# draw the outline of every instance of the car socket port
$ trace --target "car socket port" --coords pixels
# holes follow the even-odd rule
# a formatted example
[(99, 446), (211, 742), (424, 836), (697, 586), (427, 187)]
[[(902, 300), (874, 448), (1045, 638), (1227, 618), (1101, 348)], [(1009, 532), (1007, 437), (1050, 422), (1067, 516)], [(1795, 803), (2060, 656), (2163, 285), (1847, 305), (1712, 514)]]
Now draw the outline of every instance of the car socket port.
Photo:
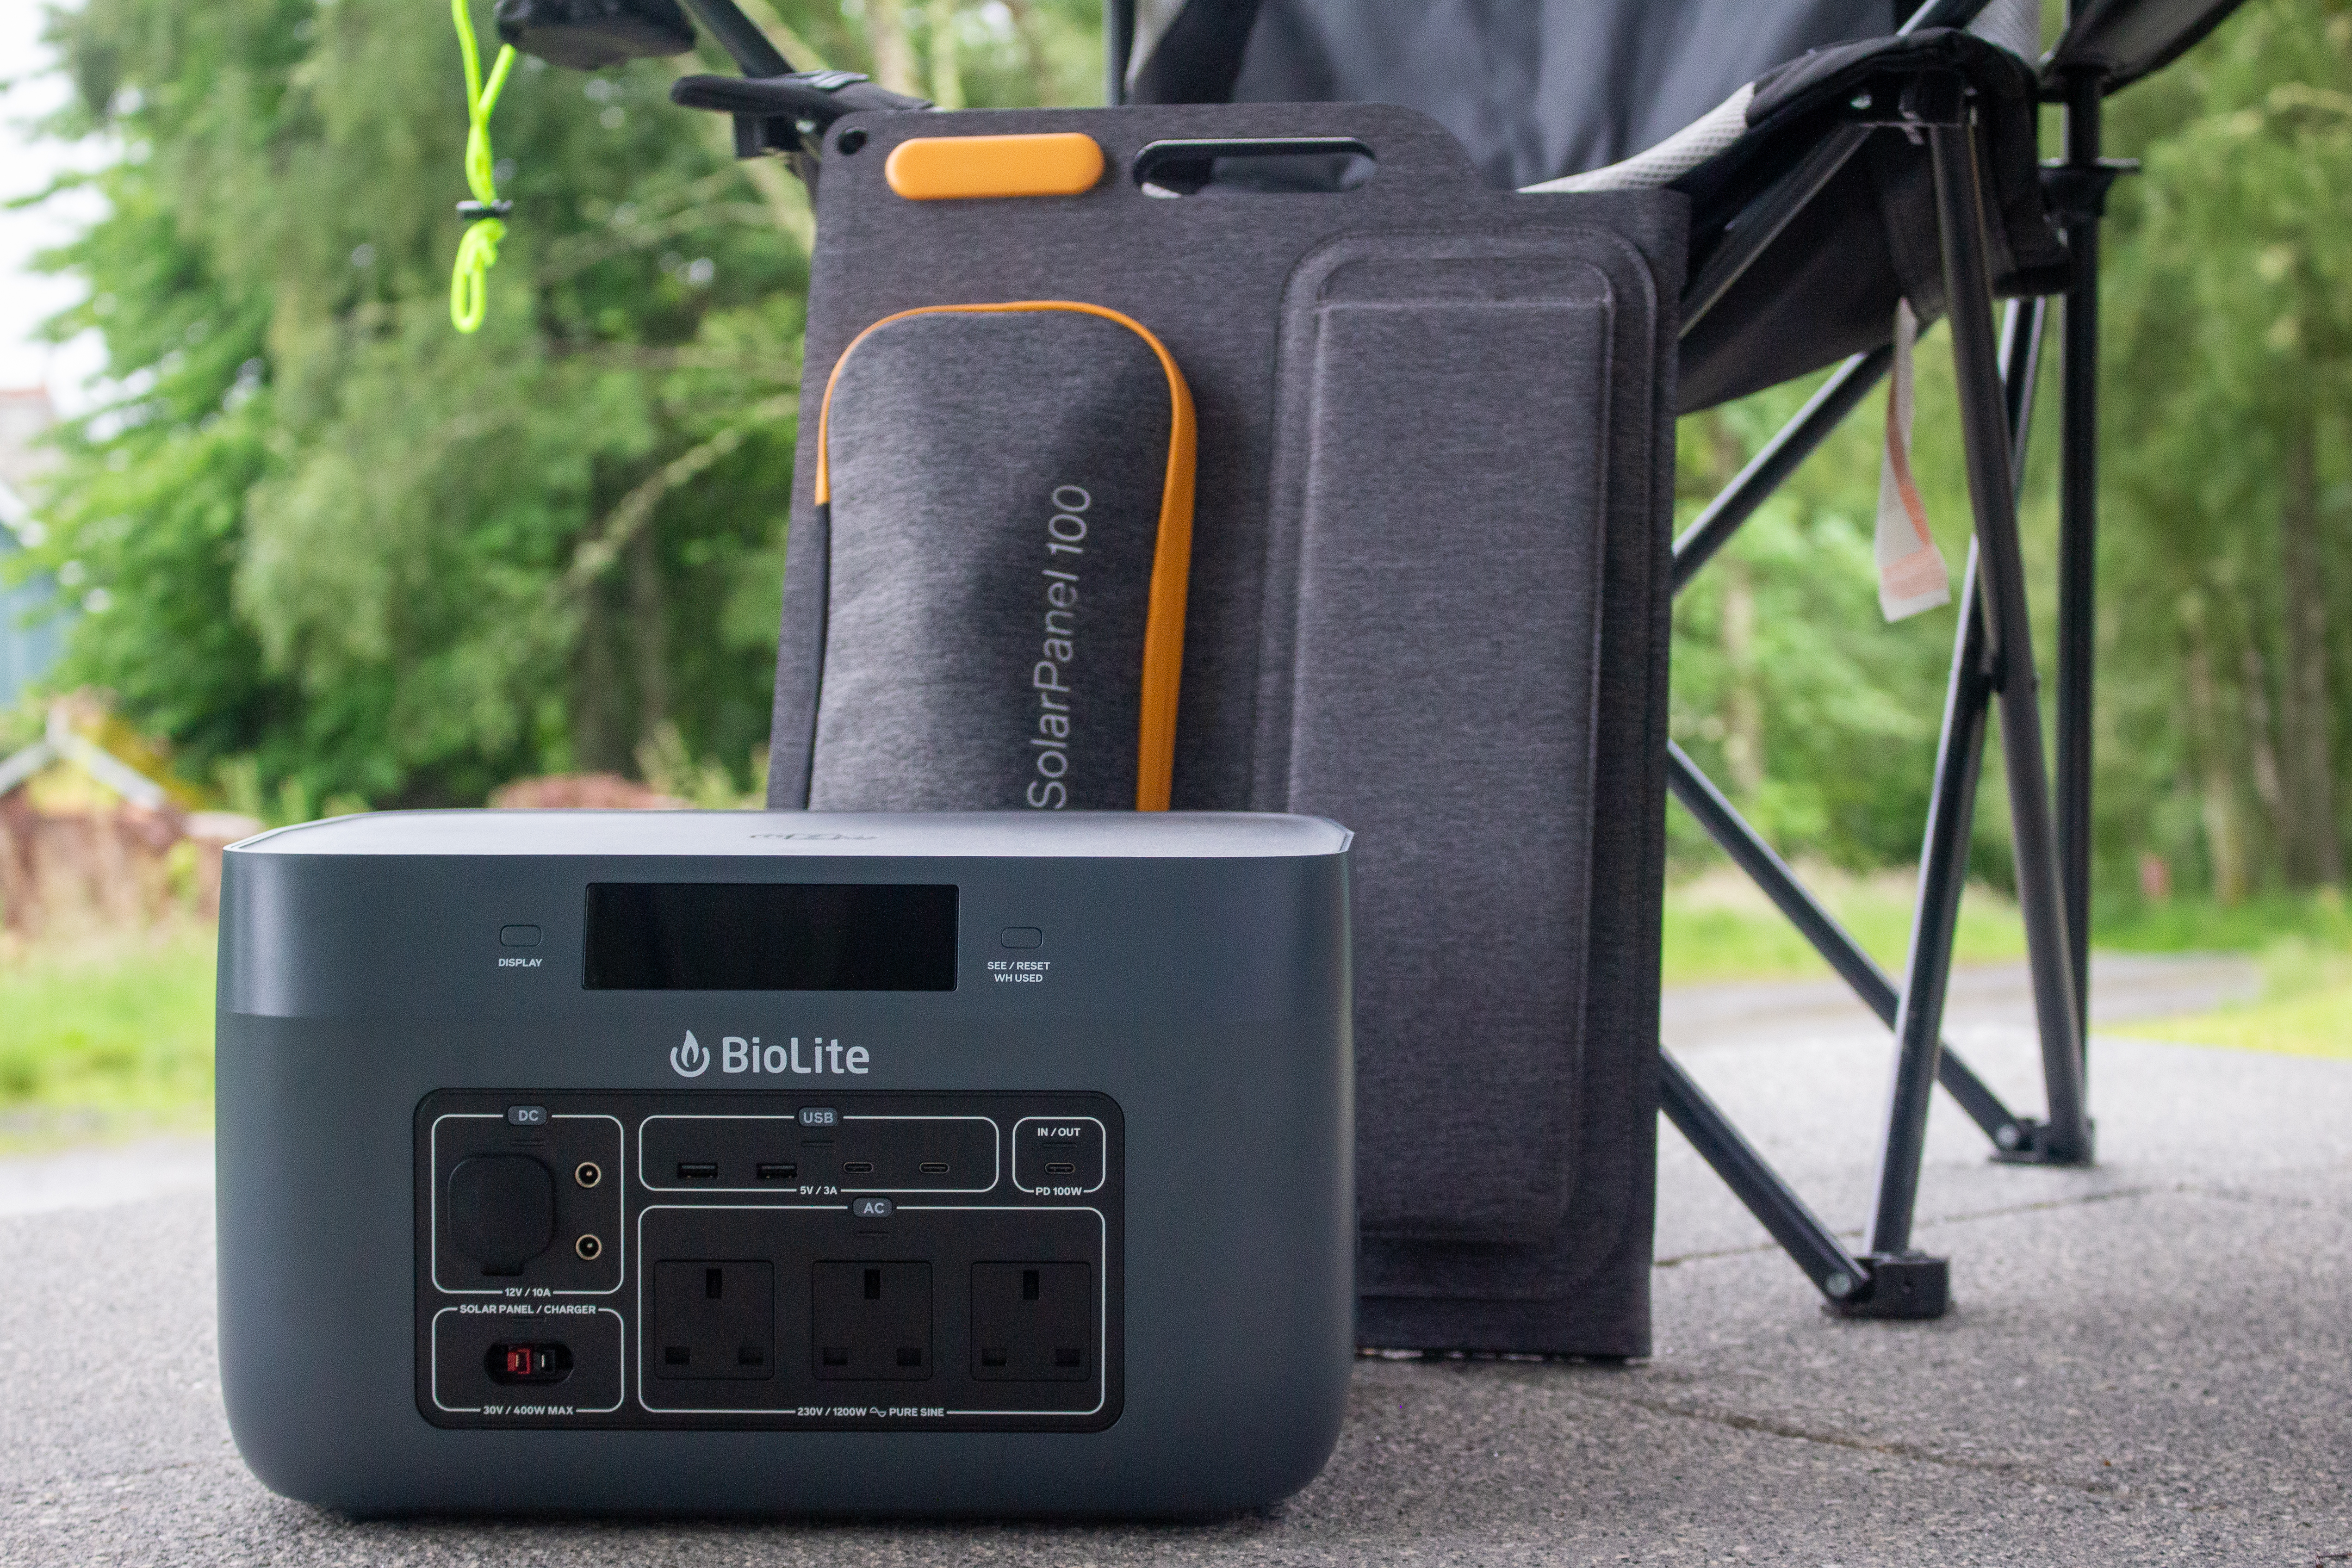
[(932, 1287), (930, 1264), (919, 1261), (816, 1261), (813, 1270), (814, 1371), (823, 1380), (925, 1380), (932, 1376)]
[(651, 1375), (667, 1379), (764, 1379), (773, 1376), (774, 1314), (773, 1266), (766, 1260), (697, 1260), (660, 1261), (653, 1269), (653, 1300), (649, 1334)]
[(983, 1381), (1084, 1381), (1095, 1374), (1098, 1318), (1090, 1264), (1083, 1262), (981, 1262), (971, 1266), (971, 1376)]
[(459, 1161), (448, 1178), (446, 1197), (449, 1241), (457, 1253), (477, 1262), (485, 1276), (515, 1276), (554, 1241), (557, 1223), (554, 1177), (546, 1166), (526, 1155), (477, 1155)]
[(601, 1167), (593, 1161), (584, 1161), (576, 1166), (572, 1176), (577, 1185), (583, 1188), (593, 1188), (598, 1186), (602, 1178)]
[(583, 1234), (575, 1240), (575, 1252), (583, 1260), (593, 1261), (601, 1256), (603, 1246), (601, 1239), (593, 1234)]
[(572, 1352), (562, 1342), (539, 1342), (531, 1343), (496, 1343), (488, 1347), (484, 1364), (492, 1382), (503, 1385), (540, 1385), (558, 1383), (570, 1375), (573, 1365)]
[(793, 1162), (771, 1162), (758, 1164), (755, 1168), (756, 1178), (761, 1181), (792, 1181), (797, 1179), (797, 1164)]
[(678, 1162), (676, 1167), (677, 1179), (699, 1181), (716, 1179), (719, 1171), (716, 1162)]

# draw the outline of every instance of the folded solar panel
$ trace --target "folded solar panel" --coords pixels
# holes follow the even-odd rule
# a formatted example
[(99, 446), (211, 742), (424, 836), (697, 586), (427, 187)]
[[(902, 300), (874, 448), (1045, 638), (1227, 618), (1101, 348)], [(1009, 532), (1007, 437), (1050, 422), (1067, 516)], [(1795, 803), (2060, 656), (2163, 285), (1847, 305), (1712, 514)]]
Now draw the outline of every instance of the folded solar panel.
[[(1675, 335), (1686, 204), (1674, 192), (1520, 195), (1488, 188), (1445, 131), (1412, 111), (1363, 104), (849, 116), (828, 133), (820, 193), (770, 779), (773, 806), (1042, 809), (1150, 805), (1150, 714), (1173, 696), (1165, 801), (1179, 809), (1310, 811), (1353, 829), (1361, 1343), (1634, 1355), (1647, 1353)], [(1189, 529), (1171, 526), (1178, 401), (1190, 402)], [(1084, 729), (1073, 695), (1068, 736), (1055, 733), (1055, 686), (1087, 693)], [(1043, 789), (1062, 754), (1089, 789)], [(1007, 137), (1045, 137), (1033, 167)], [(1181, 680), (1163, 684), (1181, 631)]]

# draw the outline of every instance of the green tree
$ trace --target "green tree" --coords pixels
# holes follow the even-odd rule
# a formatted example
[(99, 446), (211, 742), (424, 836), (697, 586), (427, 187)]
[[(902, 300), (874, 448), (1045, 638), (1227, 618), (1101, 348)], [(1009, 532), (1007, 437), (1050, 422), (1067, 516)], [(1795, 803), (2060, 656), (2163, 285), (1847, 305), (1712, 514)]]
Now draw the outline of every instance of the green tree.
[[(1883, 397), (1874, 396), (1853, 413), (1677, 599), (1674, 621), (1672, 730), (1676, 739), (1782, 852), (1824, 858), (1857, 871), (1916, 860), (1924, 828), (1957, 614), (1948, 607), (1888, 625), (1879, 608), (1872, 541), (1884, 428)], [(1958, 595), (1971, 529), (1947, 340), (1939, 328), (1921, 339), (1917, 360), (1914, 471)], [(1683, 419), (1678, 434), (1678, 511), (1685, 523), (1800, 407), (1822, 378), (1811, 378)], [(1996, 727), (1989, 739), (1987, 788), (1979, 791), (1970, 862), (1973, 874), (2005, 888), (2013, 879)], [(2031, 559), (2045, 566), (2052, 551), (2054, 420), (2041, 419), (2032, 452), (2025, 517)], [(1686, 866), (1712, 858), (1703, 831), (1678, 809), (1668, 816), (1674, 855)], [(2036, 652), (2051, 651), (2046, 629)]]
[[(2135, 898), (2145, 862), (2161, 862), (2183, 886), (2231, 901), (2270, 886), (2341, 886), (2352, 800), (2339, 780), (2352, 762), (2352, 6), (2344, 0), (2256, 0), (2180, 62), (2113, 100), (2110, 145), (2144, 160), (2145, 172), (2117, 186), (2106, 238), (2095, 852), (2102, 908), (2119, 909)], [(1814, 458), (1676, 606), (1675, 733), (1785, 848), (1866, 863), (1916, 856), (1953, 624), (1949, 610), (1889, 628), (1876, 619), (1866, 535), (1877, 485), (1878, 403), (1874, 399)], [(1939, 330), (1922, 341), (1916, 466), (1946, 556), (1959, 570), (1969, 528), (1945, 340)], [(1754, 452), (1810, 389), (1791, 386), (1683, 422), (1681, 460), (1685, 515)], [(2045, 694), (2053, 689), (2056, 341), (2048, 345), (2022, 518)], [(1999, 883), (2011, 874), (1996, 727), (1979, 804), (1972, 870)], [(1676, 814), (1677, 851), (1703, 854), (1703, 838)]]
[[(87, 279), (90, 295), (52, 330), (100, 329), (121, 398), (66, 432), (68, 461), (48, 498), (48, 560), (92, 591), (59, 679), (111, 688), (135, 720), (170, 737), (199, 779), (233, 761), (308, 800), (352, 796), (377, 804), (475, 801), (508, 777), (551, 769), (633, 768), (638, 753), (670, 737), (745, 771), (765, 736), (795, 421), (808, 207), (780, 163), (735, 162), (726, 122), (666, 102), (678, 70), (729, 68), (720, 57), (646, 62), (584, 77), (522, 62), (493, 121), (502, 192), (517, 203), (480, 334), (452, 333), (446, 304), (465, 126), (457, 47), (444, 16), (407, 0), (91, 1), (53, 20), (80, 102), (53, 131), (112, 138), (123, 155), (91, 179), (110, 210), (48, 264)], [(1076, 3), (900, 10), (895, 47), (978, 105), (1098, 93)], [(796, 61), (873, 68), (875, 48), (852, 16), (811, 3), (756, 7)]]
[(2107, 600), (2102, 823), (2111, 855), (2157, 853), (2231, 900), (2263, 884), (2341, 885), (2347, 800), (2336, 779), (2352, 756), (2346, 517), (2352, 502), (2352, 11), (2339, 0), (2268, 0), (2249, 8), (2141, 99), (2126, 99), (2121, 128), (2147, 171), (2120, 192), (2108, 300)]

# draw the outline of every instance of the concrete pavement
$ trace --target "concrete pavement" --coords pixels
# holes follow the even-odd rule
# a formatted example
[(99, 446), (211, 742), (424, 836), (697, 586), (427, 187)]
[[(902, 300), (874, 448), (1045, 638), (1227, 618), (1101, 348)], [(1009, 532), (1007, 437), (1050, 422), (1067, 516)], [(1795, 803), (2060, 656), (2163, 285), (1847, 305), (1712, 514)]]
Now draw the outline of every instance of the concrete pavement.
[[(1822, 1316), (1811, 1288), (1671, 1131), (1662, 1137), (1656, 1355), (1634, 1368), (1503, 1361), (1360, 1361), (1341, 1448), (1323, 1478), (1279, 1510), (1204, 1526), (351, 1522), (270, 1496), (239, 1464), (221, 1420), (213, 1346), (209, 1191), (186, 1178), (202, 1150), (164, 1145), (112, 1163), (178, 1176), (121, 1182), (105, 1205), (65, 1209), (24, 1195), (56, 1175), (0, 1169), (0, 1250), (16, 1261), (0, 1295), (0, 1563), (2352, 1563), (2352, 1064), (2099, 1039), (2092, 1074), (2103, 1164), (2086, 1172), (1990, 1166), (1981, 1137), (1946, 1103), (1932, 1120), (1918, 1242), (1952, 1257), (1956, 1309), (1934, 1324), (1845, 1322)], [(1676, 995), (1667, 1011), (1673, 1048), (1834, 1224), (1865, 1212), (1885, 1033), (1832, 992), (1748, 991)], [(2037, 1103), (2021, 985), (1977, 976), (1956, 997), (1952, 1042), (2022, 1109)], [(2248, 977), (2223, 965), (2197, 981), (2161, 967), (2102, 973), (2102, 1016), (2115, 997), (2226, 994)]]

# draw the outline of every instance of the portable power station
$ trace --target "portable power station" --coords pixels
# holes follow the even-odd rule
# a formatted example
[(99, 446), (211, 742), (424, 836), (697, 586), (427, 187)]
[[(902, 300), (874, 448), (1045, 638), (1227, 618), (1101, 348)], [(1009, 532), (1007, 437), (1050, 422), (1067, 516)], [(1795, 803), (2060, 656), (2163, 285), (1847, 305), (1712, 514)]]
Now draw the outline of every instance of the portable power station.
[(357, 816), (262, 833), (226, 854), (218, 996), (217, 1186), (222, 1385), (235, 1439), (257, 1477), (282, 1494), (347, 1511), (1200, 1515), (1270, 1503), (1309, 1481), (1334, 1447), (1351, 1367), (1354, 1239), (1347, 831), (1321, 819), (1265, 814), (446, 811)]

